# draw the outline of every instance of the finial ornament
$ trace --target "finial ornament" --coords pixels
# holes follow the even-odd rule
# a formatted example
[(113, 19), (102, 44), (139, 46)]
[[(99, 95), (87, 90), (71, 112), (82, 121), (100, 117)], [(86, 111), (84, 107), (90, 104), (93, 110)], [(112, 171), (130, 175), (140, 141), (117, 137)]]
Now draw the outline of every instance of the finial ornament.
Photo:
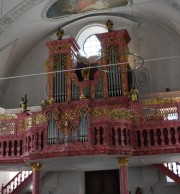
[(113, 23), (109, 18), (106, 22), (106, 26), (108, 30), (108, 32), (114, 31), (113, 30)]
[(64, 30), (61, 28), (59, 28), (56, 33), (56, 35), (58, 38), (58, 40), (61, 40), (64, 34)]
[(27, 112), (27, 96), (26, 93), (24, 97), (21, 97), (20, 105), (21, 109), (22, 114), (23, 113)]
[(139, 100), (138, 94), (138, 90), (134, 87), (136, 86), (133, 86), (129, 93), (130, 100), (134, 102)]
[(129, 158), (127, 157), (118, 157), (117, 159), (121, 167), (122, 166), (127, 166), (128, 164)]
[(39, 162), (32, 162), (34, 163), (30, 163), (30, 167), (31, 166), (33, 171), (40, 171), (40, 170), (42, 166), (43, 165)]

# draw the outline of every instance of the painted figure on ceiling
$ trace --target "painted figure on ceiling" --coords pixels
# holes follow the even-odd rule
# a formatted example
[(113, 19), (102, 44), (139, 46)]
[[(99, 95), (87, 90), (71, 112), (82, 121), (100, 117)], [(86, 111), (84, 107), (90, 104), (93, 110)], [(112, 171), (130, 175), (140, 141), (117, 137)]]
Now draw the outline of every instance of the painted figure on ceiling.
[(61, 0), (57, 0), (49, 9), (47, 12), (47, 17), (49, 18), (61, 16), (69, 14), (81, 13), (83, 12), (95, 10), (99, 10), (111, 8), (115, 7), (124, 6), (128, 4), (128, 0), (65, 0), (67, 1)]

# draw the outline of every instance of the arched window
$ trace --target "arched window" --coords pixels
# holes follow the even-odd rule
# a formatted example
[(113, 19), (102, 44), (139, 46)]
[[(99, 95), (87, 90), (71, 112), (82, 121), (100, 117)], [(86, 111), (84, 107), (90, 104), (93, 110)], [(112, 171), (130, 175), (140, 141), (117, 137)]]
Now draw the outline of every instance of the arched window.
[(81, 29), (80, 31), (76, 37), (76, 41), (77, 41), (81, 49), (80, 50), (81, 55), (87, 57), (93, 56), (95, 55), (99, 55), (100, 49), (101, 51), (101, 46), (99, 41), (95, 35), (96, 34), (103, 33), (107, 32), (105, 25), (101, 24), (93, 23), (95, 24), (90, 24)]

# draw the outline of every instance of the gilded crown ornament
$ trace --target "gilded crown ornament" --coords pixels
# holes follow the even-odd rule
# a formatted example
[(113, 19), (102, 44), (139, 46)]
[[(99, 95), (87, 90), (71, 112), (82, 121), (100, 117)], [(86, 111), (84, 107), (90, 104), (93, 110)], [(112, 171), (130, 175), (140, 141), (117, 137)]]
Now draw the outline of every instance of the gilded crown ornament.
[(108, 30), (108, 32), (114, 31), (113, 30), (113, 23), (109, 18), (106, 22), (106, 26)]
[(61, 28), (59, 28), (56, 33), (56, 35), (58, 38), (58, 40), (61, 40), (64, 34), (64, 30)]

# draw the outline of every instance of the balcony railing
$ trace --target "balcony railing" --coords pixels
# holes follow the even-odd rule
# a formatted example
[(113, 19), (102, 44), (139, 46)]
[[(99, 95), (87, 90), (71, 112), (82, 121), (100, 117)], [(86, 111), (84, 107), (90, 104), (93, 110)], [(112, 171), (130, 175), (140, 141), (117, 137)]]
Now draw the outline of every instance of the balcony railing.
[[(31, 113), (21, 113), (14, 115), (0, 115), (0, 163), (8, 162), (11, 163), (15, 161), (19, 163), (26, 159), (43, 158), (57, 156), (93, 154), (121, 154), (142, 155), (168, 153), (179, 153), (180, 143), (180, 122), (179, 118), (180, 108), (180, 103), (169, 99), (160, 99), (137, 102), (130, 102), (122, 97), (116, 98), (115, 101), (102, 99), (96, 101), (84, 100), (77, 102), (72, 102), (70, 106), (68, 103), (57, 104), (53, 104), (46, 107), (44, 111)], [(49, 125), (53, 126), (50, 129)]]

